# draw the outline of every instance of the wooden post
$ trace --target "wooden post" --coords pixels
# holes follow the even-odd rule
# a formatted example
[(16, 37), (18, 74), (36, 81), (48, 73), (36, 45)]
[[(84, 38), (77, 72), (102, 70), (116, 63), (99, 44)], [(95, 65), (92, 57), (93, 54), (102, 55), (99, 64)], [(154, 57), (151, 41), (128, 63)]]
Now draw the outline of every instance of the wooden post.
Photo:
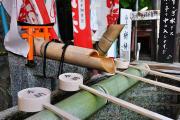
[(176, 34), (176, 46), (175, 50), (176, 48), (175, 52), (176, 50), (176, 55), (175, 62), (180, 62), (180, 3), (179, 1), (178, 7), (178, 11), (177, 15), (178, 13), (177, 18), (177, 22), (176, 27), (177, 25)]
[(172, 63), (174, 60), (175, 43), (176, 25), (177, 19), (176, 21), (178, 5), (179, 0), (168, 0), (170, 1), (165, 0), (161, 0), (161, 10), (160, 27), (160, 34), (158, 43), (159, 43), (158, 60), (159, 62)]

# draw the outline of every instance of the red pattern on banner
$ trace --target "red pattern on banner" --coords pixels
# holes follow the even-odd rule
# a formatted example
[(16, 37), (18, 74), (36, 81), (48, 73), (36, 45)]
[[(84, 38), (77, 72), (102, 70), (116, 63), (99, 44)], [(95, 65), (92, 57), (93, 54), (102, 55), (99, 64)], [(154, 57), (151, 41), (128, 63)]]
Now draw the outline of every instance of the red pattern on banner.
[(107, 0), (107, 6), (110, 10), (111, 8), (110, 14), (107, 15), (107, 19), (108, 25), (117, 23), (119, 16), (119, 0)]
[[(39, 24), (38, 18), (36, 17), (37, 15), (34, 7), (30, 0), (23, 0), (23, 4), (20, 10), (20, 13), (18, 19), (21, 22), (25, 22), (33, 24)], [(36, 5), (37, 3), (38, 8), (43, 19), (43, 23), (46, 24), (51, 23), (51, 21), (46, 8), (44, 0), (36, 0)], [(58, 39), (58, 37), (54, 29), (53, 28), (49, 30), (49, 31), (51, 35), (50, 39)], [(53, 4), (53, 8), (55, 11), (54, 6), (55, 8), (55, 4)], [(57, 13), (53, 14), (56, 15), (56, 14)]]
[[(38, 23), (38, 19), (37, 19), (35, 10), (31, 2), (29, 1), (31, 0), (23, 0), (23, 5), (21, 6), (20, 13), (18, 19), (20, 22), (31, 22), (37, 24)], [(29, 20), (30, 18), (31, 20), (32, 21)]]
[[(41, 15), (43, 19), (43, 23), (46, 24), (51, 23), (51, 21), (46, 8), (44, 0), (35, 0), (38, 7)], [(54, 29), (53, 28), (49, 30), (49, 31), (51, 35), (50, 39), (52, 40), (53, 39), (58, 39), (58, 37)]]
[(54, 20), (56, 24), (56, 18), (57, 14), (56, 7), (55, 0), (52, 0), (52, 3), (50, 11), (50, 17), (54, 19)]
[[(72, 7), (73, 22), (74, 36), (74, 45), (81, 47), (90, 48), (94, 47), (92, 45), (91, 29), (90, 26), (90, 0), (73, 0), (71, 1)], [(81, 7), (79, 10), (79, 6)], [(85, 10), (84, 8), (85, 6)]]

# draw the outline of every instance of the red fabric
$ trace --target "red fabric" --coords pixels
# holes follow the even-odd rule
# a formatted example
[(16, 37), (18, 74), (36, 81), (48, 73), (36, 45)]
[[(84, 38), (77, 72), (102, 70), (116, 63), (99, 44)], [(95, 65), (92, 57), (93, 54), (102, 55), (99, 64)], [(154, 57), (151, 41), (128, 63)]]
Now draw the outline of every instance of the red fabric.
[[(38, 18), (37, 20), (35, 10), (32, 4), (29, 0), (23, 0), (23, 5), (21, 6), (20, 13), (18, 17), (18, 20), (21, 22), (29, 22), (27, 23), (31, 22), (36, 24), (38, 23)], [(31, 18), (31, 21), (30, 20)]]
[(119, 0), (107, 0), (107, 7), (111, 10), (109, 14), (107, 16), (108, 25), (112, 24), (116, 24), (118, 20), (119, 16)]
[[(43, 23), (46, 24), (51, 23), (47, 10), (45, 4), (44, 0), (35, 0), (38, 7), (41, 15), (43, 19)], [(54, 28), (50, 29), (51, 38), (49, 39), (58, 39), (58, 37), (54, 29), (52, 29)]]
[[(72, 6), (73, 20), (74, 34), (73, 32), (74, 36), (74, 45), (81, 47), (88, 48), (93, 48), (92, 41), (91, 33), (90, 22), (90, 0), (72, 0)], [(85, 9), (83, 9), (84, 7), (82, 7), (84, 2), (85, 5)], [(82, 23), (85, 22), (85, 26), (83, 27)], [(81, 19), (84, 18), (83, 15), (85, 15), (85, 19)], [(81, 6), (81, 8), (78, 7)], [(84, 13), (86, 14), (82, 14)], [(81, 16), (82, 18), (80, 18)]]
[(107, 1), (107, 6), (109, 10), (110, 8), (110, 12), (107, 16), (107, 23), (108, 23), (107, 27), (109, 27), (109, 25), (113, 24), (117, 24), (119, 16), (119, 0), (107, 0), (106, 3)]

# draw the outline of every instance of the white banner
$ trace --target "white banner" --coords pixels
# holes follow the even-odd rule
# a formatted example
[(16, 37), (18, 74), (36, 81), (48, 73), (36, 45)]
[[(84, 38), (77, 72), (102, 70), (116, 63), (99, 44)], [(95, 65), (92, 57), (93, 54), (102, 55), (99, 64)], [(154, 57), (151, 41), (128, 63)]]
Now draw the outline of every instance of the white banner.
[(130, 61), (131, 44), (131, 35), (132, 25), (132, 21), (130, 17), (130, 16), (132, 12), (132, 10), (128, 9), (121, 9), (120, 14), (121, 15), (120, 20), (120, 24), (125, 24), (125, 26), (123, 30), (121, 31), (120, 38), (120, 58), (126, 60)]
[(139, 11), (137, 12), (135, 11), (131, 13), (131, 19), (135, 21), (138, 20), (159, 20), (160, 18), (160, 10), (148, 10), (146, 11)]

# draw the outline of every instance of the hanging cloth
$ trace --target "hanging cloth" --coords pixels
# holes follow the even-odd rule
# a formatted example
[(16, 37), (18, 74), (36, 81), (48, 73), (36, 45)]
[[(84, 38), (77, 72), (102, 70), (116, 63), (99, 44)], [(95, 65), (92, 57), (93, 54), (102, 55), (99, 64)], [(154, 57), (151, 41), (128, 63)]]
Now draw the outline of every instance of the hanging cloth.
[[(51, 22), (46, 6), (44, 0), (34, 0), (36, 1), (36, 5), (37, 5), (40, 12), (41, 16), (43, 19), (43, 24), (47, 24), (51, 23)], [(58, 37), (54, 29), (52, 28), (51, 30), (50, 28), (51, 40), (54, 39), (58, 39)]]
[[(117, 24), (119, 16), (119, 0), (107, 0), (107, 6), (110, 10), (110, 12), (107, 16), (107, 20), (108, 26), (112, 24)], [(109, 50), (107, 54), (108, 57), (111, 57), (116, 58), (117, 56), (117, 50), (118, 52), (117, 47), (117, 39), (112, 45)]]
[(58, 35), (59, 31), (58, 30), (57, 14), (56, 9), (56, 4), (55, 0), (47, 0), (45, 3), (48, 14), (50, 19), (51, 23), (54, 23), (54, 29), (57, 35)]
[(74, 45), (81, 47), (90, 48), (94, 47), (92, 45), (91, 29), (90, 26), (90, 0), (73, 0), (71, 1), (72, 9), (73, 22), (74, 36)]
[(63, 42), (66, 43), (73, 40), (74, 39), (73, 36), (73, 31), (72, 16), (71, 4), (71, 0), (56, 0), (57, 13), (58, 23), (59, 33)]
[(3, 3), (4, 6), (6, 10), (11, 17), (10, 29), (6, 35), (4, 41), (4, 45), (7, 51), (9, 51), (16, 54), (21, 55), (25, 57), (27, 57), (28, 51), (29, 51), (29, 47), (27, 41), (22, 39), (20, 35), (18, 30), (17, 19), (17, 14), (20, 12), (16, 9), (21, 5), (21, 2), (14, 0), (4, 0)]

